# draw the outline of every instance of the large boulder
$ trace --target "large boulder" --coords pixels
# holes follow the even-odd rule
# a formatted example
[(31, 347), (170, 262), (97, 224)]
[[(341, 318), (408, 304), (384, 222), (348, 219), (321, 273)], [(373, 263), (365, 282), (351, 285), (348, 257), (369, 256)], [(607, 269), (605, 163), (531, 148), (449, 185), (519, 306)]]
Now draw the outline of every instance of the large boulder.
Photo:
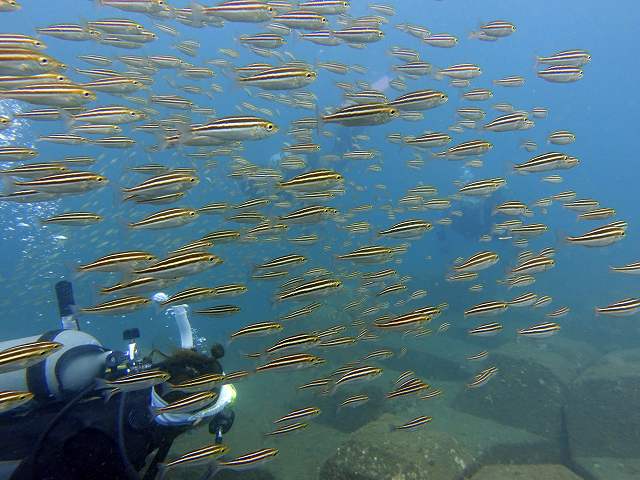
[(490, 465), (482, 467), (478, 472), (471, 477), (471, 480), (574, 480), (581, 480), (582, 478), (574, 473), (563, 465), (541, 464), (534, 464), (530, 465)]
[(636, 480), (640, 478), (640, 459), (622, 458), (588, 457), (580, 457), (572, 459), (577, 471), (583, 472), (584, 477), (593, 480)]
[(474, 459), (459, 442), (449, 435), (435, 430), (426, 425), (412, 431), (391, 431), (392, 426), (407, 420), (390, 414), (384, 414), (375, 421), (368, 424), (350, 436), (321, 467), (319, 480), (454, 480), (460, 478), (468, 467), (474, 464)]
[(457, 395), (452, 405), (455, 409), (478, 416), (492, 419), (503, 424), (519, 428), (549, 438), (559, 438), (562, 434), (562, 410), (568, 391), (570, 382), (579, 374), (581, 368), (591, 363), (596, 356), (596, 352), (587, 345), (556, 338), (552, 338), (542, 343), (532, 339), (525, 339), (507, 344), (492, 352), (487, 360), (476, 368), (479, 370), (493, 364), (499, 368), (499, 374), (484, 386), (464, 391)]
[(570, 390), (566, 409), (567, 427), (571, 452), (574, 458), (589, 457), (640, 458), (640, 348), (611, 353), (605, 356), (596, 364), (582, 373), (573, 384)]

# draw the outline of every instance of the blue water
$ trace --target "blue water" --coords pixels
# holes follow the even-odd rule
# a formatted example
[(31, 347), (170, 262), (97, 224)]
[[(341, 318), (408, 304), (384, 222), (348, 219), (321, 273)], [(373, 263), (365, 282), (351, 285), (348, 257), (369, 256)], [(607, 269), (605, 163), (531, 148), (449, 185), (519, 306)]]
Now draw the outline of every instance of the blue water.
[[(239, 114), (242, 101), (272, 110), (280, 132), (264, 140), (245, 142), (241, 157), (260, 167), (278, 168), (272, 157), (294, 139), (285, 135), (292, 120), (334, 109), (342, 104), (342, 92), (334, 82), (375, 81), (386, 75), (393, 79), (392, 65), (401, 64), (386, 53), (393, 46), (413, 48), (436, 69), (463, 62), (480, 64), (484, 74), (471, 82), (473, 88), (491, 88), (495, 96), (486, 102), (464, 102), (459, 90), (432, 76), (406, 80), (409, 91), (433, 87), (450, 95), (447, 104), (425, 112), (421, 122), (399, 120), (373, 127), (320, 126), (332, 136), (313, 134), (321, 153), (307, 155), (308, 169), (333, 168), (345, 176), (346, 194), (327, 202), (345, 216), (352, 207), (373, 204), (372, 211), (350, 215), (342, 221), (290, 228), (283, 238), (316, 232), (321, 238), (317, 245), (301, 247), (286, 241), (247, 241), (214, 246), (212, 252), (224, 259), (224, 264), (199, 275), (190, 276), (167, 293), (189, 287), (244, 283), (250, 288), (246, 295), (198, 305), (232, 303), (242, 307), (238, 315), (223, 318), (191, 317), (200, 344), (226, 343), (230, 333), (249, 323), (272, 320), (296, 306), (276, 304), (274, 296), (281, 281), (252, 281), (253, 266), (280, 255), (300, 252), (310, 259), (290, 277), (313, 267), (324, 267), (346, 282), (315, 316), (284, 331), (291, 334), (343, 324), (356, 333), (342, 307), (363, 295), (350, 273), (368, 268), (337, 261), (336, 255), (379, 242), (395, 246), (403, 242), (377, 240), (375, 232), (404, 219), (423, 218), (433, 222), (435, 227), (390, 265), (411, 279), (405, 294), (391, 299), (391, 307), (380, 314), (399, 314), (421, 305), (449, 304), (449, 308), (430, 328), (446, 321), (453, 325), (443, 336), (458, 341), (459, 351), (450, 351), (450, 360), (464, 365), (464, 355), (517, 342), (515, 330), (545, 320), (544, 313), (566, 305), (572, 310), (560, 320), (562, 331), (539, 348), (541, 357), (558, 337), (577, 342), (577, 347), (597, 351), (593, 364), (608, 353), (637, 347), (637, 318), (594, 317), (594, 308), (636, 295), (635, 277), (609, 274), (609, 267), (638, 261), (637, 168), (635, 164), (638, 104), (635, 57), (640, 6), (636, 1), (617, 1), (615, 9), (603, 2), (570, 0), (565, 2), (414, 0), (390, 2), (398, 11), (383, 28), (386, 38), (363, 49), (316, 46), (290, 35), (281, 50), (309, 63), (332, 61), (365, 66), (367, 74), (338, 75), (319, 68), (318, 80), (305, 89), (317, 95), (317, 110), (295, 109), (259, 98), (255, 87), (249, 95), (216, 67), (214, 79), (196, 80), (177, 77), (174, 70), (159, 70), (151, 87), (132, 96), (180, 94), (202, 107), (214, 107), (217, 117)], [(279, 201), (292, 199), (273, 189), (259, 189), (230, 177), (232, 160), (228, 157), (195, 160), (183, 154), (198, 150), (192, 147), (151, 152), (145, 148), (159, 143), (154, 136), (132, 130), (133, 124), (123, 125), (123, 134), (136, 139), (135, 148), (119, 150), (88, 146), (68, 146), (36, 142), (39, 136), (67, 131), (64, 122), (17, 121), (15, 126), (0, 133), (0, 145), (34, 146), (41, 152), (36, 161), (55, 161), (66, 156), (89, 155), (99, 158), (94, 166), (84, 168), (104, 174), (111, 183), (104, 189), (48, 202), (23, 205), (3, 202), (0, 216), (3, 331), (0, 340), (23, 337), (59, 327), (53, 284), (60, 278), (73, 279), (78, 306), (90, 306), (102, 300), (96, 289), (116, 282), (117, 276), (99, 272), (77, 277), (74, 267), (111, 252), (141, 248), (160, 255), (212, 231), (227, 228), (243, 230), (247, 226), (226, 221), (223, 216), (202, 215), (188, 226), (149, 232), (131, 231), (125, 224), (163, 208), (121, 203), (120, 187), (134, 185), (144, 177), (129, 171), (130, 167), (154, 162), (173, 167), (197, 167), (200, 183), (175, 206), (199, 207), (212, 202), (238, 203), (257, 196), (276, 195)], [(103, 18), (129, 18), (157, 33), (158, 39), (133, 51), (87, 42), (71, 42), (43, 36), (49, 54), (70, 66), (66, 74), (75, 82), (87, 81), (74, 68), (98, 68), (77, 60), (78, 54), (123, 55), (176, 55), (200, 67), (209, 60), (227, 58), (235, 67), (254, 62), (279, 62), (254, 55), (236, 40), (242, 35), (265, 31), (262, 24), (226, 22), (224, 28), (191, 28), (169, 19), (158, 19), (101, 6), (97, 2), (64, 0), (45, 2), (24, 0), (20, 11), (0, 14), (1, 31), (32, 35), (38, 27)], [(625, 239), (611, 246), (591, 249), (565, 244), (564, 237), (584, 232), (603, 222), (578, 222), (575, 214), (554, 203), (543, 213), (539, 207), (528, 221), (549, 225), (549, 232), (531, 240), (528, 248), (535, 252), (545, 247), (556, 247), (556, 268), (538, 275), (534, 286), (508, 291), (497, 283), (517, 262), (518, 248), (493, 236), (491, 243), (478, 242), (498, 217), (482, 220), (501, 201), (518, 200), (528, 204), (569, 188), (616, 210), (616, 219), (630, 222)], [(520, 109), (547, 108), (550, 114), (531, 130), (500, 133), (469, 130), (453, 135), (453, 144), (482, 137), (495, 145), (479, 169), (422, 155), (426, 163), (419, 171), (405, 166), (415, 151), (386, 141), (387, 134), (416, 135), (428, 130), (444, 131), (456, 121), (456, 108), (473, 105), (487, 110), (487, 121), (501, 114), (490, 106), (505, 101)], [(111, 348), (122, 348), (121, 331), (138, 326), (143, 349), (171, 349), (179, 339), (172, 319), (154, 307), (122, 316), (81, 316), (82, 328)], [(401, 208), (390, 219), (385, 208), (396, 204), (408, 189), (422, 183), (438, 187), (440, 199), (456, 194), (455, 180), (465, 182), (495, 177), (506, 177), (508, 185), (489, 198), (454, 201), (450, 210), (462, 210), (449, 227), (434, 223), (450, 213), (438, 211), (412, 212)], [(526, 291), (553, 296), (553, 305), (543, 310), (515, 309), (499, 319), (506, 326), (499, 339), (469, 339), (465, 331), (476, 321), (464, 319), (461, 312), (482, 301), (508, 299)], [(587, 49), (593, 56), (580, 81), (568, 84), (550, 84), (536, 76), (535, 57), (573, 48)], [(547, 173), (518, 176), (511, 167), (534, 156), (518, 146), (526, 139), (539, 143), (538, 152), (564, 151), (581, 159), (576, 169), (557, 171), (565, 180), (560, 186), (539, 181)], [(482, 273), (476, 282), (453, 284), (444, 280), (456, 257), (467, 257), (483, 249), (499, 252), (501, 263)], [(461, 39), (455, 49), (432, 48), (393, 26), (405, 22), (423, 25), (435, 33), (450, 33)], [(92, 211), (106, 217), (102, 224), (86, 227), (41, 226), (39, 219), (74, 209)], [(467, 35), (485, 21), (505, 19), (518, 26), (515, 34), (492, 43), (469, 39)], [(434, 336), (424, 343), (385, 333), (380, 343), (353, 347), (353, 359), (375, 348), (426, 350), (441, 337)], [(324, 161), (322, 155), (339, 155), (354, 148), (349, 135), (368, 134), (369, 142), (357, 142), (361, 148), (380, 151), (372, 161)], [(567, 146), (546, 145), (547, 134), (562, 129), (574, 131), (578, 141)], [(211, 82), (221, 85), (224, 93), (212, 92), (212, 98), (174, 89), (167, 80), (183, 85), (196, 85), (210, 92)], [(246, 368), (253, 365), (241, 356), (251, 351), (233, 345), (228, 348), (228, 365)], [(521, 74), (527, 81), (520, 89), (494, 86), (491, 80)], [(188, 39), (201, 43), (197, 57), (186, 57), (172, 45)], [(89, 106), (134, 105), (117, 96), (101, 93)], [(419, 288), (428, 290), (427, 298), (396, 307), (392, 304)], [(0, 114), (31, 110), (28, 104), (3, 99)], [(372, 225), (370, 233), (351, 234), (340, 226), (364, 220)], [(354, 17), (372, 14), (364, 1), (353, 1), (350, 12)], [(154, 28), (156, 22), (176, 27), (181, 35), (175, 38)], [(149, 104), (162, 118), (187, 112)], [(329, 371), (350, 360), (343, 350), (334, 362), (328, 351)], [(260, 211), (273, 218), (288, 210), (271, 205)], [(416, 365), (395, 360), (396, 370), (424, 368)], [(239, 58), (224, 57), (221, 47), (238, 50)], [(482, 293), (468, 292), (473, 283), (484, 284)], [(269, 345), (272, 338), (251, 344), (258, 350)], [(383, 391), (398, 374), (393, 372), (382, 382)], [(367, 170), (372, 163), (382, 166), (381, 173)], [(369, 296), (366, 306), (386, 301)], [(129, 70), (124, 64), (115, 61), (113, 69)], [(385, 93), (391, 98), (402, 93), (389, 89)], [(285, 179), (301, 172), (284, 170)], [(308, 372), (306, 380), (323, 376)], [(292, 210), (303, 205), (292, 200)], [(194, 123), (205, 118), (192, 115)], [(204, 166), (211, 159), (216, 167)]]

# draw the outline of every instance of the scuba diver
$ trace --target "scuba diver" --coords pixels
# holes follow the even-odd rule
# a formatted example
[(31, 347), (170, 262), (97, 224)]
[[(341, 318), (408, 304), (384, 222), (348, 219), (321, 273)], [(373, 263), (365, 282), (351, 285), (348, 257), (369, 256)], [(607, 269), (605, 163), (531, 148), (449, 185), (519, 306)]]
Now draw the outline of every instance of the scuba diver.
[[(171, 307), (169, 311), (177, 322), (181, 337), (181, 348), (170, 356), (154, 351), (147, 357), (140, 356), (136, 343), (139, 333), (137, 329), (125, 330), (123, 337), (128, 343), (126, 352), (105, 348), (92, 336), (80, 330), (78, 322), (73, 313), (74, 303), (72, 285), (63, 280), (55, 285), (62, 328), (36, 336), (0, 342), (0, 353), (12, 347), (38, 341), (58, 342), (62, 346), (43, 360), (22, 369), (0, 372), (0, 393), (21, 392), (30, 400), (23, 405), (0, 414), (0, 480), (76, 480), (127, 479), (150, 480), (156, 478), (174, 441), (178, 436), (204, 421), (208, 423), (213, 443), (221, 443), (222, 437), (232, 426), (235, 417), (231, 405), (235, 397), (235, 387), (227, 384), (214, 388), (211, 402), (196, 410), (167, 413), (171, 409), (162, 409), (187, 395), (172, 386), (206, 374), (224, 374), (220, 361), (224, 354), (224, 348), (218, 344), (211, 347), (209, 356), (193, 350), (193, 338), (185, 304)], [(117, 384), (118, 379), (159, 371), (170, 376), (170, 381), (137, 389), (105, 390), (103, 386)], [(160, 301), (167, 298), (165, 294), (157, 293), (153, 300)]]

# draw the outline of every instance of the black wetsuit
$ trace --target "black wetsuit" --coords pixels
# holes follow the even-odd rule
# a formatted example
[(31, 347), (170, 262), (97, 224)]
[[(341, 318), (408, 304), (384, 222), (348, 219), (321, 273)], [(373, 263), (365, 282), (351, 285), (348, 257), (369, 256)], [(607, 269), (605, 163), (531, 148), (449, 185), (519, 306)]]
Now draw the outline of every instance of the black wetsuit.
[[(119, 394), (105, 404), (102, 398), (94, 396), (87, 400), (81, 400), (50, 425), (63, 406), (51, 405), (29, 413), (23, 417), (0, 418), (0, 454), (3, 460), (26, 458), (12, 476), (10, 480), (115, 480), (136, 478), (130, 472), (142, 469), (150, 453), (157, 449), (157, 453), (153, 461), (154, 467), (143, 478), (155, 478), (155, 463), (164, 460), (175, 438), (189, 427), (169, 427), (156, 425), (149, 411), (150, 390), (146, 389), (125, 395)], [(122, 421), (122, 437), (120, 437), (120, 421)], [(122, 407), (122, 420), (119, 414)]]

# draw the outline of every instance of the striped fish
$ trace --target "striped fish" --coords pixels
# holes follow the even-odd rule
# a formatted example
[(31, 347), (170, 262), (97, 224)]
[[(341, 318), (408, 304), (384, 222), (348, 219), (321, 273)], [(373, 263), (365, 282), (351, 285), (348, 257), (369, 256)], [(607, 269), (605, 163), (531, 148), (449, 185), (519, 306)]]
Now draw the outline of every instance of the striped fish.
[(199, 183), (198, 178), (192, 175), (180, 173), (168, 173), (162, 175), (154, 176), (135, 186), (121, 189), (123, 192), (132, 194), (153, 195), (160, 195), (172, 193), (181, 192), (191, 188)]
[(555, 259), (543, 256), (537, 256), (526, 260), (519, 264), (510, 271), (514, 274), (527, 273), (537, 273), (545, 271), (555, 266)]
[(219, 461), (217, 463), (218, 470), (219, 469), (243, 470), (256, 467), (258, 465), (262, 465), (275, 457), (278, 453), (278, 449), (272, 448), (264, 448), (241, 455), (232, 459)]
[(424, 61), (414, 60), (398, 66), (394, 66), (393, 69), (406, 75), (410, 77), (418, 77), (425, 76), (431, 73), (433, 68), (431, 64)]
[(190, 129), (190, 134), (194, 136), (211, 136), (228, 141), (256, 140), (268, 137), (278, 131), (278, 127), (271, 122), (258, 117), (248, 116), (232, 116), (218, 119), (202, 125), (192, 125)]
[(0, 414), (6, 413), (18, 408), (28, 402), (34, 398), (34, 394), (30, 392), (24, 391), (15, 391), (9, 390), (7, 391), (0, 391)]
[(105, 314), (118, 314), (127, 313), (144, 307), (150, 305), (151, 300), (145, 297), (135, 296), (128, 296), (100, 303), (94, 306), (81, 308), (79, 311), (85, 314), (96, 314), (100, 315)]
[(595, 311), (597, 315), (618, 316), (628, 316), (633, 315), (640, 310), (640, 298), (627, 298), (603, 307), (596, 307)]
[(128, 294), (136, 294), (148, 292), (157, 292), (177, 281), (179, 279), (159, 279), (152, 277), (138, 277), (127, 281), (123, 281), (108, 287), (104, 287), (99, 290), (102, 295), (113, 293)]
[(605, 219), (610, 217), (615, 216), (616, 212), (614, 208), (597, 208), (583, 213), (578, 216), (578, 220), (598, 220)]
[(313, 82), (317, 77), (317, 72), (308, 69), (288, 67), (278, 67), (261, 71), (252, 75), (238, 77), (238, 81), (242, 84), (253, 86), (268, 90), (287, 90), (305, 87)]
[(90, 190), (104, 187), (108, 182), (107, 178), (101, 175), (91, 172), (71, 171), (50, 175), (31, 180), (14, 182), (15, 186), (27, 189), (34, 189), (42, 192), (55, 194), (78, 193)]
[(401, 425), (394, 426), (393, 428), (396, 430), (410, 430), (426, 425), (432, 421), (432, 416), (419, 416)]
[[(454, 265), (454, 269), (459, 272), (477, 272), (485, 269), (497, 263), (500, 257), (497, 253), (489, 251), (484, 251), (473, 255), (460, 263)], [(474, 276), (473, 278), (469, 278), (469, 280), (477, 278)]]
[(114, 124), (116, 125), (138, 121), (146, 118), (146, 114), (143, 112), (135, 110), (130, 108), (118, 106), (111, 106), (107, 107), (102, 107), (84, 111), (71, 116), (74, 121), (81, 122), (99, 124)]
[(348, 397), (339, 404), (338, 408), (340, 409), (346, 407), (355, 407), (363, 405), (369, 401), (369, 396), (365, 394), (359, 394)]
[(445, 151), (431, 154), (437, 157), (442, 157), (455, 160), (469, 156), (478, 156), (487, 153), (493, 146), (493, 144), (484, 140), (473, 140), (464, 142), (449, 148)]
[(483, 370), (474, 376), (473, 380), (468, 384), (467, 383), (467, 388), (478, 388), (487, 384), (489, 380), (496, 376), (498, 372), (498, 367), (492, 366)]
[(625, 229), (620, 227), (601, 227), (590, 231), (582, 235), (566, 237), (566, 241), (570, 244), (582, 245), (589, 247), (596, 247), (607, 246), (619, 241), (625, 237)]
[(216, 306), (208, 307), (203, 309), (195, 310), (194, 313), (202, 315), (215, 316), (223, 316), (232, 315), (238, 313), (241, 309), (240, 307), (233, 305), (218, 305)]
[(316, 206), (305, 207), (287, 214), (279, 217), (279, 220), (288, 223), (314, 223), (328, 218), (328, 217), (337, 215), (338, 211), (334, 208), (330, 207), (316, 205)]
[(465, 310), (464, 315), (465, 317), (478, 316), (491, 316), (499, 314), (505, 312), (509, 305), (508, 303), (501, 301), (489, 301), (478, 304), (467, 310)]
[(308, 427), (308, 424), (303, 422), (295, 422), (290, 424), (281, 426), (272, 431), (264, 434), (266, 436), (276, 436), (300, 430)]
[(290, 290), (280, 293), (277, 297), (278, 301), (291, 300), (304, 300), (315, 297), (324, 296), (333, 293), (342, 286), (342, 281), (335, 279), (320, 279), (301, 284)]
[(327, 19), (321, 15), (313, 11), (297, 10), (293, 10), (276, 15), (273, 19), (274, 22), (293, 28), (309, 30), (316, 30), (324, 28), (327, 23)]
[(538, 295), (531, 292), (529, 292), (518, 296), (512, 300), (507, 302), (510, 307), (523, 307), (532, 306), (538, 299)]
[(298, 334), (282, 339), (275, 344), (265, 350), (265, 353), (271, 354), (280, 352), (281, 351), (293, 348), (309, 348), (320, 342), (320, 336), (312, 334)]
[(347, 260), (364, 263), (378, 263), (390, 260), (395, 251), (393, 248), (378, 246), (365, 246), (348, 253), (339, 255), (337, 257), (338, 259)]
[(0, 374), (22, 369), (28, 368), (43, 361), (48, 357), (63, 347), (62, 343), (49, 341), (37, 341), (13, 346), (0, 351)]
[(99, 389), (112, 389), (107, 395), (107, 399), (117, 392), (130, 392), (140, 390), (144, 390), (163, 383), (170, 379), (170, 374), (163, 371), (154, 369), (136, 373), (127, 374), (111, 380), (100, 378), (96, 380)]
[(569, 131), (564, 130), (560, 130), (551, 133), (547, 138), (548, 142), (553, 144), (560, 145), (565, 145), (569, 144), (574, 143), (576, 139), (576, 135)]
[(209, 298), (215, 296), (215, 288), (198, 287), (194, 287), (182, 291), (172, 295), (166, 300), (160, 303), (164, 306), (187, 301), (192, 302), (204, 300)]
[(259, 265), (254, 268), (259, 269), (276, 269), (284, 267), (289, 267), (293, 265), (298, 265), (306, 262), (308, 260), (305, 256), (296, 254), (292, 254), (279, 257), (275, 258), (269, 261)]
[(493, 80), (494, 85), (505, 87), (522, 87), (525, 83), (525, 78), (521, 76), (507, 76), (509, 77), (504, 77), (500, 79)]
[(169, 391), (179, 391), (192, 393), (211, 390), (220, 384), (225, 380), (225, 374), (209, 373), (182, 382), (178, 384), (168, 384)]
[(484, 324), (474, 328), (468, 330), (468, 334), (474, 336), (492, 336), (498, 333), (502, 330), (503, 326), (500, 324), (495, 322), (491, 322), (493, 323)]
[(211, 444), (188, 452), (166, 463), (161, 463), (158, 465), (159, 473), (159, 478), (163, 478), (166, 474), (166, 472), (176, 467), (187, 466), (206, 465), (214, 461), (215, 458), (228, 452), (228, 447), (222, 444)]
[(134, 270), (133, 273), (137, 275), (148, 275), (160, 278), (173, 278), (198, 273), (207, 269), (223, 263), (223, 260), (216, 256), (205, 252), (192, 252), (184, 254), (175, 255), (156, 262), (146, 267)]
[(275, 358), (264, 364), (258, 366), (255, 370), (257, 372), (285, 369), (296, 369), (317, 366), (324, 363), (325, 360), (315, 355), (301, 353), (297, 353)]
[(546, 313), (546, 317), (551, 318), (560, 318), (566, 316), (570, 311), (569, 307), (564, 306), (557, 309), (547, 314)]
[(486, 130), (497, 132), (501, 132), (519, 130), (525, 129), (529, 127), (527, 113), (525, 112), (516, 112), (505, 115), (499, 116), (482, 127)]
[(303, 173), (288, 180), (279, 182), (279, 186), (284, 189), (295, 190), (308, 190), (317, 191), (329, 188), (344, 181), (342, 175), (332, 170), (324, 169)]
[(386, 123), (398, 116), (398, 110), (390, 105), (385, 103), (371, 103), (369, 104), (361, 104), (349, 106), (340, 109), (335, 112), (322, 117), (323, 121), (329, 123), (339, 123), (346, 126), (360, 126), (377, 125)]
[(40, 221), (44, 224), (54, 224), (76, 226), (81, 226), (90, 225), (102, 221), (103, 217), (97, 214), (89, 212), (69, 212), (49, 217)]
[(236, 339), (241, 337), (250, 336), (259, 336), (267, 334), (271, 334), (282, 330), (283, 328), (282, 324), (275, 322), (261, 322), (259, 323), (255, 323), (244, 327), (231, 334), (231, 340)]
[(427, 312), (419, 311), (414, 311), (406, 314), (399, 315), (394, 317), (382, 317), (375, 320), (374, 325), (375, 327), (384, 329), (393, 328), (412, 328), (423, 323), (431, 321), (434, 315)]
[(551, 336), (557, 333), (560, 329), (560, 325), (556, 323), (550, 322), (546, 322), (544, 323), (538, 324), (525, 328), (518, 330), (518, 335), (534, 337), (535, 338), (546, 338)]
[(482, 70), (479, 66), (472, 64), (458, 64), (442, 69), (437, 72), (436, 78), (440, 78), (447, 77), (453, 79), (460, 79), (465, 80), (474, 78), (482, 74)]
[(129, 223), (128, 226), (134, 229), (154, 229), (169, 228), (184, 225), (196, 219), (199, 215), (197, 210), (186, 208), (173, 208), (171, 209), (163, 210), (150, 215), (143, 219), (138, 221)]
[(451, 48), (456, 46), (458, 42), (457, 37), (445, 33), (440, 34), (432, 34), (428, 36), (422, 38), (423, 42), (429, 45), (434, 47), (447, 48)]
[(619, 267), (610, 267), (610, 268), (612, 272), (620, 273), (629, 274), (633, 275), (640, 274), (640, 262), (635, 262)]
[(376, 42), (382, 40), (384, 37), (384, 32), (377, 28), (366, 26), (352, 26), (347, 28), (333, 31), (333, 35), (337, 38), (348, 43), (355, 44), (363, 44)]
[(473, 271), (467, 271), (469, 272), (464, 272), (451, 274), (447, 275), (446, 279), (448, 282), (465, 281), (473, 281), (478, 277), (478, 273)]
[(537, 62), (540, 63), (550, 65), (569, 65), (578, 67), (590, 62), (591, 60), (591, 56), (586, 50), (570, 50), (559, 52), (547, 57), (537, 57)]
[(388, 103), (389, 106), (394, 107), (401, 111), (419, 111), (434, 108), (447, 102), (448, 97), (444, 92), (432, 90), (420, 90), (414, 92), (408, 93), (400, 96)]
[(185, 397), (170, 403), (165, 406), (153, 409), (152, 413), (155, 415), (185, 413), (196, 411), (204, 408), (214, 402), (218, 395), (216, 392), (210, 391), (204, 391), (191, 394)]
[(421, 220), (408, 220), (396, 224), (386, 229), (379, 231), (377, 235), (395, 238), (412, 238), (410, 239), (420, 238), (423, 234), (431, 229), (432, 225), (428, 222)]
[(491, 194), (506, 184), (506, 180), (501, 178), (494, 178), (471, 182), (461, 187), (458, 192), (463, 195), (470, 196), (486, 196)]
[[(54, 83), (50, 83), (25, 86), (21, 88), (17, 88), (0, 91), (0, 99), (11, 99), (23, 101), (37, 105), (43, 105), (57, 107), (78, 107), (83, 105), (96, 99), (96, 94), (89, 90), (80, 86), (72, 84)], [(0, 59), (2, 52), (0, 49)]]
[(294, 410), (283, 416), (273, 421), (275, 424), (303, 418), (311, 417), (319, 415), (322, 411), (316, 407), (308, 407)]
[(378, 367), (366, 366), (351, 368), (339, 376), (339, 378), (334, 383), (331, 392), (333, 393), (341, 386), (371, 380), (378, 377), (382, 373), (382, 369)]
[(393, 390), (385, 394), (386, 398), (390, 399), (407, 395), (418, 393), (431, 387), (430, 385), (418, 379), (413, 378), (399, 385)]
[(138, 265), (156, 259), (156, 257), (148, 252), (140, 251), (127, 251), (123, 252), (118, 252), (104, 256), (92, 262), (79, 266), (77, 271), (84, 272), (93, 271), (112, 272), (116, 272), (124, 270), (128, 270), (134, 268)]
[(537, 76), (547, 81), (557, 83), (565, 83), (577, 81), (583, 77), (583, 70), (579, 67), (567, 65), (558, 65), (556, 66), (551, 66), (543, 70), (537, 72)]
[(514, 165), (514, 169), (519, 173), (542, 172), (558, 169), (566, 169), (575, 167), (579, 164), (579, 160), (576, 158), (563, 153), (553, 152), (543, 154), (539, 155), (523, 163)]
[(484, 360), (489, 355), (489, 351), (484, 350), (475, 354), (467, 356), (465, 360), (471, 361), (475, 361)]
[(541, 224), (530, 224), (524, 225), (525, 224), (512, 228), (508, 231), (515, 236), (528, 237), (528, 238), (540, 235), (548, 231), (548, 226)]

